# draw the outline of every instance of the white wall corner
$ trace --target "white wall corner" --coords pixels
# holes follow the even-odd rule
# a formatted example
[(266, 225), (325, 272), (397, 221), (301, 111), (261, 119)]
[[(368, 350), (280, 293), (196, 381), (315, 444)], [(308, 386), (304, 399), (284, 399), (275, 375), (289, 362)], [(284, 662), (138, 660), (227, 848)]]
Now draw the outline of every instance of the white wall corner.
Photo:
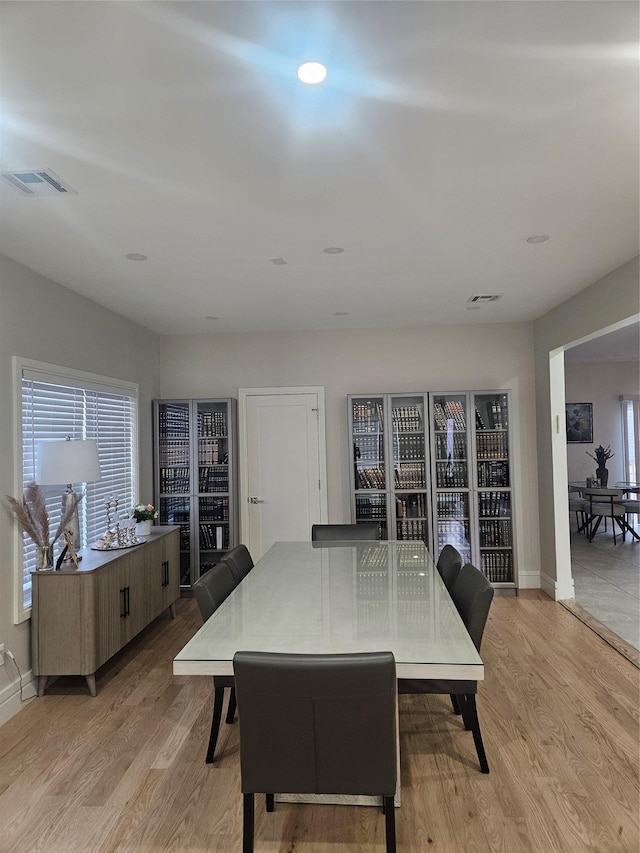
[(523, 571), (522, 569), (518, 569), (517, 579), (519, 589), (541, 589), (541, 576), (540, 571), (534, 569)]
[(559, 581), (547, 574), (541, 573), (540, 578), (540, 588), (555, 601), (562, 600), (573, 600), (575, 597), (575, 592), (573, 578), (572, 576), (564, 577)]
[[(22, 676), (22, 697), (20, 691), (20, 679), (18, 675), (4, 687), (0, 691), (0, 726), (5, 723), (25, 706), (27, 702), (34, 698), (37, 694), (36, 687), (31, 670), (30, 670)], [(11, 661), (5, 657), (5, 668), (12, 665)]]

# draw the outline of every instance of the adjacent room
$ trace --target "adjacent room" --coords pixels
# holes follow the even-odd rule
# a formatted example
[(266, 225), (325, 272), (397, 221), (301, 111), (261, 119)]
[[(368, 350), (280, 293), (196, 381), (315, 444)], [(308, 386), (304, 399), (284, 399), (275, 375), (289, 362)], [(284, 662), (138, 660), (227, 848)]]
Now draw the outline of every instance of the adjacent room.
[(422, 852), (636, 853), (640, 846), (639, 796), (640, 353), (640, 7), (629, 0), (458, 0), (132, 0), (0, 2), (0, 808), (0, 853), (104, 853), (170, 851)]

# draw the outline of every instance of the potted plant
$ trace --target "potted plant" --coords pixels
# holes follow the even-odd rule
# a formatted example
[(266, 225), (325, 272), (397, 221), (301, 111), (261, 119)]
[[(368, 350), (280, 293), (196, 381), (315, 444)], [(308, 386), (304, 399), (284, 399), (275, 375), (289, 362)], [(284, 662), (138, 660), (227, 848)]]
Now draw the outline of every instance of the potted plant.
[(138, 535), (145, 536), (150, 534), (153, 521), (158, 518), (158, 512), (154, 506), (150, 504), (138, 504), (133, 509), (133, 513), (136, 523), (136, 532)]
[(27, 484), (21, 502), (9, 495), (5, 495), (19, 523), (36, 545), (36, 570), (53, 569), (53, 546), (57, 540), (66, 529), (75, 512), (77, 505), (84, 495), (75, 495), (66, 507), (54, 536), (50, 541), (49, 524), (49, 518), (43, 493), (34, 480)]
[(600, 482), (601, 488), (606, 488), (608, 481), (608, 471), (606, 467), (606, 461), (614, 456), (615, 454), (611, 452), (610, 445), (606, 449), (601, 445), (595, 449), (594, 454), (589, 453), (589, 451), (585, 451), (588, 455), (597, 462), (596, 475)]

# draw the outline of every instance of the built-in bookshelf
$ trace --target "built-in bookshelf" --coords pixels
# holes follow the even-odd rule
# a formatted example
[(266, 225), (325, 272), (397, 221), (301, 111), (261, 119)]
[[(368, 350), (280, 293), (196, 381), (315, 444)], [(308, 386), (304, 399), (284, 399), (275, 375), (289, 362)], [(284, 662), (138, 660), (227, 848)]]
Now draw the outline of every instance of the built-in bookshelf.
[(155, 498), (162, 524), (177, 524), (180, 528), (180, 583), (183, 588), (190, 587), (203, 572), (217, 563), (225, 553), (237, 543), (235, 432), (235, 401), (230, 399), (207, 399), (203, 400), (154, 400), (154, 470)]
[(350, 436), (353, 450), (352, 479), (352, 517), (356, 523), (378, 521), (381, 538), (403, 540), (422, 539), (436, 557), (447, 543), (457, 547), (464, 560), (478, 566), (495, 586), (515, 591), (516, 575), (509, 422), (509, 393), (472, 391), (407, 395), (351, 395), (348, 399)]
[(515, 585), (514, 536), (513, 524), (509, 419), (509, 395), (504, 392), (488, 392), (473, 394), (473, 402), (475, 413), (475, 434), (474, 438), (477, 487), (476, 495), (478, 524), (478, 544), (479, 566), (493, 584), (500, 586)]
[(426, 450), (425, 413), (426, 399), (424, 395), (384, 395), (368, 397), (352, 395), (349, 399), (349, 418), (353, 451), (352, 504), (353, 517), (356, 523), (378, 521), (381, 539), (421, 539), (428, 543), (430, 513), (428, 472)]

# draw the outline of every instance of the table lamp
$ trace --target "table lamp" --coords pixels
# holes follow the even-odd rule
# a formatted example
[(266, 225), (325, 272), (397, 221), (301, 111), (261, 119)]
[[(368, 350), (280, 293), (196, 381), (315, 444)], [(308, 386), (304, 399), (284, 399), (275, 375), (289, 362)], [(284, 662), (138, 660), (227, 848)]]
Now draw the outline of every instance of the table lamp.
[[(62, 496), (62, 512), (65, 513), (67, 507), (76, 497), (73, 490), (73, 484), (100, 481), (101, 475), (96, 440), (71, 440), (68, 436), (66, 440), (61, 440), (41, 442), (38, 446), (36, 482), (40, 485), (58, 485), (67, 484), (66, 492)], [(77, 506), (67, 527), (73, 532), (73, 545), (77, 552), (80, 544), (78, 511)]]

